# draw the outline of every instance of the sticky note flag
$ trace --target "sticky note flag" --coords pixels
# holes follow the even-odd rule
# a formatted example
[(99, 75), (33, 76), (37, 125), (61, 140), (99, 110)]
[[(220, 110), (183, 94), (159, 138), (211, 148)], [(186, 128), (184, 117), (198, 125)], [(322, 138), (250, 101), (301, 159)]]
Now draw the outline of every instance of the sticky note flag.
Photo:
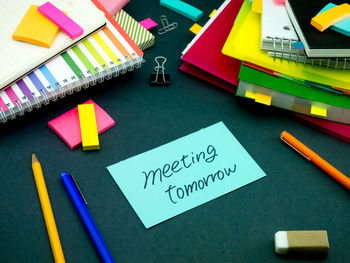
[(83, 150), (96, 150), (100, 149), (99, 145), (99, 141), (97, 127), (95, 114), (94, 109), (94, 105), (92, 104), (80, 104), (82, 105), (78, 105), (78, 109), (80, 125), (82, 140), (82, 141)]
[(327, 117), (327, 108), (323, 108), (315, 105), (312, 105), (311, 108), (311, 114), (320, 116), (325, 117)]
[(246, 91), (245, 96), (246, 97), (251, 99), (255, 99), (256, 98), (256, 94), (252, 92), (248, 91)]
[(146, 152), (106, 167), (146, 228), (149, 228), (166, 220), (232, 191), (266, 176), (262, 170), (222, 122), (218, 123)]
[(294, 46), (296, 50), (304, 50), (305, 48), (302, 42), (300, 41), (296, 41), (293, 43), (293, 47)]
[(74, 39), (82, 35), (84, 31), (81, 27), (68, 16), (49, 2), (46, 2), (46, 3), (38, 7), (38, 11), (44, 16), (56, 25), (72, 39)]
[[(350, 37), (350, 18), (346, 18), (336, 23), (329, 28), (331, 29), (338, 32)], [(332, 4), (334, 3), (329, 3), (322, 9), (321, 10), (317, 15), (334, 7), (338, 5)]]
[(202, 28), (201, 26), (196, 23), (194, 24), (193, 25), (189, 30), (195, 34), (198, 34)]
[[(48, 124), (49, 128), (51, 128), (68, 146), (72, 150), (78, 147), (82, 143), (82, 139), (79, 120), (78, 108), (76, 107), (71, 110), (52, 120)], [(88, 100), (83, 104), (93, 104), (95, 113), (98, 133), (100, 134), (115, 125), (115, 121), (98, 105), (92, 100)]]
[(311, 25), (312, 25), (317, 29), (322, 32), (323, 31), (334, 24), (350, 16), (350, 5), (346, 3), (339, 5), (329, 9), (317, 15), (311, 19)]
[(215, 14), (217, 10), (215, 8), (210, 14), (209, 16), (210, 18)]
[(37, 45), (48, 48), (50, 48), (57, 36), (59, 29), (55, 24), (50, 21), (38, 12), (38, 5), (31, 5), (25, 15), (11, 37), (15, 40), (22, 41)]
[(252, 11), (256, 13), (262, 14), (262, 8), (263, 0), (253, 0), (252, 5)]
[(271, 104), (271, 98), (272, 100), (271, 96), (268, 96), (260, 93), (256, 93), (255, 98), (255, 102), (263, 104), (270, 106)]
[(141, 21), (138, 23), (144, 27), (144, 28), (148, 30), (149, 29), (154, 27), (158, 25), (157, 23), (150, 18), (148, 18), (146, 19)]
[(277, 5), (284, 5), (285, 4), (285, 0), (274, 0), (274, 3)]
[(187, 3), (180, 0), (160, 0), (160, 5), (168, 8), (175, 12), (176, 12), (196, 22), (196, 21), (202, 17), (203, 13), (202, 11), (194, 7)]

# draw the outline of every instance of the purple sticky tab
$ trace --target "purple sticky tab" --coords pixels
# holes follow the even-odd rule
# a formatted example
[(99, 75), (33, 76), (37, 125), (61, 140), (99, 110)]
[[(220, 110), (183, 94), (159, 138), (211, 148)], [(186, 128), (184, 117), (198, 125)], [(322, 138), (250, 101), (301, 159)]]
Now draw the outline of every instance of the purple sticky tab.
[(158, 25), (157, 23), (150, 18), (147, 18), (147, 19), (140, 21), (139, 24), (141, 24), (144, 28), (148, 30), (149, 29), (154, 27)]
[(74, 39), (82, 35), (84, 31), (80, 26), (64, 13), (49, 2), (46, 3), (38, 7), (38, 11), (56, 25), (72, 39)]

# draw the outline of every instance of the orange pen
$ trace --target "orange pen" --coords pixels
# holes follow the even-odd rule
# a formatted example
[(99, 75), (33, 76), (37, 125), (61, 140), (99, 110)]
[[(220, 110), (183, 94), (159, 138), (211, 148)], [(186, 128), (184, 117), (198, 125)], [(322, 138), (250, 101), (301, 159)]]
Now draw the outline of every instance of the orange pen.
[(340, 183), (348, 189), (350, 190), (350, 178), (349, 178), (323, 159), (317, 154), (302, 143), (293, 136), (287, 132), (283, 131), (280, 136), (280, 139), (286, 143), (302, 155), (307, 159), (315, 164)]

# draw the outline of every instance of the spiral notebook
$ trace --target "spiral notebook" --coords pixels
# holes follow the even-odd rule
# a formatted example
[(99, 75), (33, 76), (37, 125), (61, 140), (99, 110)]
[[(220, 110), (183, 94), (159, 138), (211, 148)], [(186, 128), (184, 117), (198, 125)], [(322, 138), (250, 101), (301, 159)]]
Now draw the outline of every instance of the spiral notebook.
[(111, 78), (132, 70), (141, 66), (143, 59), (143, 53), (113, 18), (106, 15), (108, 19), (107, 26), (39, 68), (20, 80), (0, 92), (0, 122), (6, 122), (9, 118), (13, 119), (43, 105), (56, 100), (74, 92)]
[(0, 65), (1, 69), (0, 74), (0, 89), (4, 88), (22, 77), (39, 66), (44, 64), (50, 59), (74, 45), (79, 41), (89, 35), (101, 28), (105, 25), (105, 18), (104, 13), (97, 9), (91, 1), (85, 0), (52, 0), (51, 2), (60, 9), (64, 11), (77, 23), (84, 29), (84, 34), (73, 40), (68, 37), (65, 33), (59, 32), (53, 44), (50, 48), (43, 47), (19, 41), (12, 40), (11, 36), (26, 13), (29, 7), (34, 4), (39, 5), (44, 4), (47, 0), (17, 0), (15, 1), (1, 1), (1, 13), (2, 17), (0, 21), (0, 58)]
[(285, 6), (280, 4), (276, 4), (274, 0), (263, 0), (263, 12), (261, 18), (261, 49), (268, 51), (268, 55), (274, 57), (286, 59), (318, 67), (320, 66), (329, 68), (350, 69), (350, 59), (342, 58), (308, 58), (304, 50), (298, 50), (294, 48), (293, 42), (300, 41), (286, 10)]

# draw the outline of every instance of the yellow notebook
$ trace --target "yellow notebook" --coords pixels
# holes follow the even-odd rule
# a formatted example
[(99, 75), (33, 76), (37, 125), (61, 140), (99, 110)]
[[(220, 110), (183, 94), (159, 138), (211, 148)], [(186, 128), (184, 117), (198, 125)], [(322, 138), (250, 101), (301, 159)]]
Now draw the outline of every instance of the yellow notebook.
[(244, 60), (298, 79), (302, 79), (348, 90), (350, 90), (350, 71), (338, 69), (331, 69), (297, 63), (291, 61), (278, 59), (271, 57), (264, 51), (260, 49), (261, 35), (261, 26), (260, 15), (251, 11), (251, 3), (247, 0), (246, 0), (243, 5), (234, 25), (222, 50), (222, 53), (240, 60)]
[(59, 30), (58, 26), (57, 26), (44, 16), (38, 11), (38, 5), (31, 5), (27, 12), (23, 18), (13, 34), (12, 33), (12, 38), (15, 40), (27, 42), (49, 48), (53, 43), (58, 34)]

